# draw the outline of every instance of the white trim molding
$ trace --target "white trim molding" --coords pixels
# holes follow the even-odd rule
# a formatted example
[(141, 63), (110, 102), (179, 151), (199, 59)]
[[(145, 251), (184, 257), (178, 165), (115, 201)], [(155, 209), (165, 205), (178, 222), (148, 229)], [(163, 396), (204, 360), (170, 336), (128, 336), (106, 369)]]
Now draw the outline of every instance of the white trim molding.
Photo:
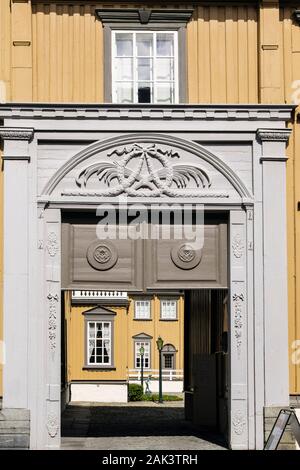
[(257, 136), (260, 141), (268, 141), (277, 142), (279, 141), (288, 142), (289, 138), (291, 134), (291, 129), (275, 129), (277, 130), (271, 129), (258, 129), (257, 132)]
[(34, 129), (32, 128), (27, 128), (19, 127), (21, 128), (14, 127), (8, 128), (10, 127), (0, 127), (0, 138), (3, 140), (14, 140), (16, 141), (21, 140), (30, 141), (33, 137), (34, 133)]
[(207, 120), (252, 121), (289, 121), (292, 113), (296, 106), (292, 105), (190, 105), (183, 104), (173, 105), (137, 104), (130, 105), (110, 104), (81, 104), (17, 103), (0, 104), (0, 118), (5, 118), (16, 119), (16, 118), (41, 120), (48, 119), (53, 120), (65, 118), (63, 119), (89, 120), (93, 119), (110, 120), (134, 120), (138, 119), (153, 120), (190, 120), (203, 121)]

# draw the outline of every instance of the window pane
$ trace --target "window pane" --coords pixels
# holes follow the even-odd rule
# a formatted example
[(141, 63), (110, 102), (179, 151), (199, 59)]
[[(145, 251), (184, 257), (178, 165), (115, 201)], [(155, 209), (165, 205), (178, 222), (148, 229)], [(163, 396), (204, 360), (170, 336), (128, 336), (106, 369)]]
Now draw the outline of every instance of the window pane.
[[(88, 322), (88, 332), (89, 336), (88, 345), (88, 364), (110, 364), (111, 358), (111, 322)], [(91, 336), (91, 330), (94, 333)]]
[(165, 354), (164, 357), (164, 368), (167, 369), (173, 369), (173, 356), (174, 358), (173, 354)]
[(176, 319), (177, 315), (177, 301), (175, 300), (163, 300), (165, 301), (161, 301), (161, 318), (164, 319)]
[(157, 45), (156, 43), (157, 51), (157, 55), (160, 56), (173, 56), (174, 54), (174, 38), (173, 34), (165, 33), (158, 33), (157, 36)]
[(153, 54), (152, 50), (153, 36), (152, 34), (139, 34), (139, 32), (136, 36), (137, 56), (152, 56)]
[(143, 365), (144, 368), (149, 368), (150, 366), (150, 342), (135, 342), (135, 368), (139, 369), (140, 367), (141, 369), (141, 360), (140, 349), (143, 345), (144, 348)]
[(133, 35), (130, 33), (117, 33), (116, 36), (116, 46), (117, 56), (132, 56), (133, 54)]
[(115, 72), (116, 76), (115, 78), (119, 81), (124, 80), (133, 80), (133, 59), (129, 58), (119, 58), (117, 59), (116, 60), (116, 68)]
[[(144, 318), (147, 319), (151, 318), (151, 305), (150, 301), (146, 300), (136, 300), (135, 303), (135, 318), (142, 319)], [(140, 343), (136, 343), (140, 348), (143, 343), (138, 342)]]
[(158, 58), (157, 61), (156, 66), (157, 64), (156, 73), (156, 79), (159, 80), (166, 80), (171, 81), (169, 80), (174, 80), (174, 61), (173, 59), (165, 58)]
[(138, 80), (141, 81), (148, 80), (152, 80), (152, 59), (148, 59), (142, 58), (144, 59), (138, 59), (137, 63), (138, 71)]
[(174, 102), (173, 101), (173, 84), (171, 83), (157, 83), (156, 88), (157, 103), (165, 103), (165, 104)]
[(151, 103), (152, 99), (152, 85), (147, 83), (138, 83), (138, 103)]
[(122, 83), (118, 83), (116, 84), (117, 90), (117, 103), (125, 104), (128, 103), (133, 103), (133, 84), (124, 82)]

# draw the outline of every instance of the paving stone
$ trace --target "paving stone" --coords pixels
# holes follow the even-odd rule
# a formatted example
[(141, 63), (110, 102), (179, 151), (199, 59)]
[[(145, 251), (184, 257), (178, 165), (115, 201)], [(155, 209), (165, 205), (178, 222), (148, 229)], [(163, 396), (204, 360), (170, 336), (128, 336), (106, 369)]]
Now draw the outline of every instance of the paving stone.
[(81, 416), (81, 404), (73, 404), (67, 407), (62, 419), (62, 449), (73, 449), (124, 450), (180, 450), (225, 449), (224, 443), (220, 436), (204, 431), (200, 432), (196, 430), (192, 424), (184, 419), (184, 408), (182, 403), (166, 403), (162, 405), (151, 403), (107, 404), (92, 404), (88, 409), (85, 404), (83, 408), (89, 412), (89, 420), (76, 419), (77, 416)]

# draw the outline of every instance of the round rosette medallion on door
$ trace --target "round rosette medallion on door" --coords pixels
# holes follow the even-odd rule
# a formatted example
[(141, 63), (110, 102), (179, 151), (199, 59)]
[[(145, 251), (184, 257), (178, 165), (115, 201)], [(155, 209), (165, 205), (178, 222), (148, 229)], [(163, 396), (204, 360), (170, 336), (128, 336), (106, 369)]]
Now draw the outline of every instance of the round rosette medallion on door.
[(182, 242), (173, 247), (170, 252), (171, 258), (173, 262), (178, 268), (186, 270), (190, 270), (195, 268), (200, 262), (202, 257), (202, 250), (195, 249), (191, 243), (186, 242), (182, 243)]
[(90, 244), (87, 250), (87, 260), (91, 266), (95, 269), (99, 270), (103, 270), (103, 271), (111, 269), (116, 263), (118, 259), (118, 253), (116, 247), (111, 242), (105, 241), (101, 241), (97, 240)]

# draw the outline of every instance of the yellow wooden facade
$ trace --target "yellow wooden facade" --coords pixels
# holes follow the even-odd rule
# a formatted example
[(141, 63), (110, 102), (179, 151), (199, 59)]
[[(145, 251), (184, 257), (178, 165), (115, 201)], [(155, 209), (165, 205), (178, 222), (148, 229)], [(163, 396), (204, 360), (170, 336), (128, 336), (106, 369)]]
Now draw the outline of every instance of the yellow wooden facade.
[[(156, 8), (185, 8), (194, 7), (194, 15), (187, 27), (187, 83), (189, 103), (290, 103), (300, 100), (299, 85), (295, 82), (300, 79), (300, 27), (293, 19), (293, 11), (300, 7), (300, 1), (260, 0), (256, 2), (242, 1), (234, 2), (219, 1), (177, 2), (150, 4)], [(94, 10), (102, 6), (124, 8), (144, 5), (138, 1), (133, 5), (114, 2), (101, 3), (85, 0), (80, 1), (74, 0), (1, 0), (0, 11), (0, 101), (75, 102), (98, 103), (103, 102), (103, 79), (105, 72), (103, 68), (103, 36), (101, 23), (95, 19)], [(295, 113), (293, 132), (288, 149), (289, 159), (287, 165), (289, 304), (289, 342), (292, 356), (294, 341), (300, 338), (300, 222), (297, 207), (300, 196), (300, 131), (297, 122), (298, 108)], [(300, 393), (300, 366), (290, 362), (290, 390), (292, 394)], [(0, 266), (0, 281), (2, 285), (2, 271)]]
[(64, 295), (66, 300), (65, 306), (66, 356), (66, 377), (68, 382), (77, 381), (126, 381), (129, 376), (129, 371), (135, 369), (134, 358), (134, 335), (145, 334), (152, 337), (150, 350), (150, 369), (159, 370), (159, 357), (156, 344), (157, 337), (161, 336), (166, 344), (171, 344), (176, 348), (175, 363), (175, 369), (183, 370), (184, 318), (184, 302), (183, 297), (178, 297), (177, 320), (160, 320), (160, 297), (156, 295), (151, 296), (151, 320), (135, 320), (134, 315), (134, 299), (130, 298), (128, 307), (120, 306), (115, 308), (112, 304), (108, 308), (116, 313), (114, 320), (114, 336), (113, 340), (114, 370), (88, 370), (84, 368), (85, 358), (85, 338), (84, 317), (83, 313), (95, 307), (95, 305), (72, 305), (69, 292)]

